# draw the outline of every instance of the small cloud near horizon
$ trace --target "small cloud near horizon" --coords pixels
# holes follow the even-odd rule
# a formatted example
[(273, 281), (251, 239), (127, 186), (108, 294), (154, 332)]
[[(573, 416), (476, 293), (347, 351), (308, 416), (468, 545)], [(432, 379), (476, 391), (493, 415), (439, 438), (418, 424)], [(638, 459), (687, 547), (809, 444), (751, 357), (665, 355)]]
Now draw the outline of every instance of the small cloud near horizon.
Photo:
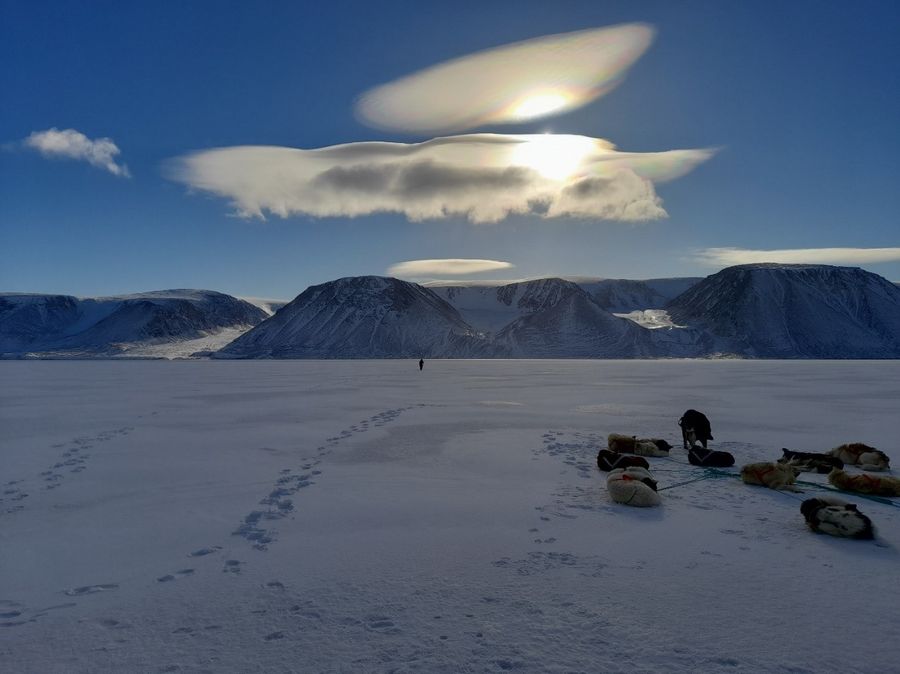
[(619, 152), (608, 140), (575, 135), (537, 134), (525, 135), (469, 134), (436, 138), (419, 143), (357, 142), (312, 149), (265, 146), (238, 146), (199, 151), (170, 160), (163, 166), (166, 176), (193, 189), (227, 198), (239, 217), (264, 219), (266, 212), (285, 218), (296, 214), (317, 217), (354, 217), (382, 213), (400, 213), (412, 221), (463, 216), (473, 223), (495, 223), (515, 213), (546, 218), (568, 217), (631, 222), (653, 220), (668, 217), (653, 184), (681, 177), (715, 154), (712, 149), (692, 149), (645, 153)]
[(698, 251), (693, 257), (701, 263), (713, 266), (728, 266), (757, 263), (808, 264), (869, 264), (900, 261), (900, 248), (825, 248), (758, 250), (727, 247), (721, 248), (709, 248)]
[(360, 120), (376, 128), (419, 133), (457, 132), (493, 123), (524, 122), (576, 109), (609, 92), (622, 81), (628, 68), (643, 54), (653, 41), (655, 30), (646, 23), (630, 23), (535, 38), (482, 51), (441, 63), (369, 90), (358, 99), (355, 109)]
[(481, 259), (427, 259), (401, 262), (391, 265), (386, 272), (389, 276), (400, 277), (421, 277), (437, 275), (465, 275), (513, 268), (515, 266), (509, 262)]
[(44, 131), (35, 131), (22, 141), (25, 147), (36, 151), (44, 157), (58, 159), (69, 159), (85, 161), (95, 167), (103, 169), (118, 177), (130, 177), (130, 173), (126, 165), (116, 163), (115, 159), (121, 152), (112, 139), (104, 137), (93, 140), (75, 129), (60, 130), (54, 127)]

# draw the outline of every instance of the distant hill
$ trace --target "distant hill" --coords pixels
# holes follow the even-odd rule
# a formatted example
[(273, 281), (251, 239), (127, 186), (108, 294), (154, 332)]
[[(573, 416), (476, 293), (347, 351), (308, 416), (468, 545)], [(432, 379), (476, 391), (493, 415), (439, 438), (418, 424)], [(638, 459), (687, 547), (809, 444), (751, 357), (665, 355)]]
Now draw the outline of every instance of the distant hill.
[(267, 314), (256, 306), (222, 293), (203, 290), (166, 290), (110, 297), (84, 298), (62, 295), (28, 294), (0, 294), (0, 353), (5, 357), (112, 357), (116, 356), (159, 357), (186, 355), (198, 350), (215, 350), (264, 319)]
[(900, 358), (900, 288), (877, 275), (858, 268), (815, 265), (751, 264), (727, 268), (706, 278), (668, 304), (667, 309), (672, 319), (708, 333), (714, 350), (749, 357), (772, 358)]
[(309, 288), (263, 323), (222, 349), (216, 356), (230, 358), (299, 358), (474, 357), (492, 354), (484, 350), (487, 345), (453, 307), (427, 288), (393, 278), (366, 276), (344, 278)]

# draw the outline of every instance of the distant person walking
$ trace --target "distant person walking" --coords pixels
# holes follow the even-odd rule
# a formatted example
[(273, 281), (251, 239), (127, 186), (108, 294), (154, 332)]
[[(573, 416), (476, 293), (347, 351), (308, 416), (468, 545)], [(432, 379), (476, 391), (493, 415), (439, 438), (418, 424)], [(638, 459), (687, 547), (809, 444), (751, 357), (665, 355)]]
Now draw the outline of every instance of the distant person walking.
[(422, 359), (420, 359), (418, 365), (419, 363), (419, 367), (420, 371), (422, 371), (424, 366), (424, 360)]

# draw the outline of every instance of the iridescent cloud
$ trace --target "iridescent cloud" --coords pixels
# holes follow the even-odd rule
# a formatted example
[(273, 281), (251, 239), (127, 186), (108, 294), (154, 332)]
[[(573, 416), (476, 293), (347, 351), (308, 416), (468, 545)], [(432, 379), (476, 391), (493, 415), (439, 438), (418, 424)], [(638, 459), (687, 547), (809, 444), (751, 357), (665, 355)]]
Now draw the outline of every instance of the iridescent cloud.
[(608, 92), (621, 82), (627, 70), (648, 48), (654, 38), (654, 30), (646, 24), (634, 23), (542, 37), (479, 52), (446, 62), (372, 89), (362, 95), (356, 103), (357, 114), (362, 121), (376, 128), (422, 133), (430, 133), (465, 130), (492, 123), (522, 122), (564, 112), (584, 105)]
[(387, 271), (388, 275), (398, 277), (419, 277), (437, 275), (464, 275), (512, 268), (514, 265), (508, 262), (482, 259), (429, 259), (407, 261), (394, 264)]
[(168, 176), (193, 188), (228, 199), (239, 216), (262, 218), (267, 211), (285, 218), (293, 214), (352, 217), (386, 212), (400, 213), (414, 221), (460, 215), (476, 223), (499, 221), (511, 214), (531, 214), (546, 218), (567, 216), (607, 220), (636, 221), (667, 217), (652, 183), (680, 177), (711, 156), (712, 150), (694, 149), (649, 153), (619, 153), (607, 140), (571, 135), (518, 135), (472, 134), (437, 138), (421, 143), (358, 142), (309, 150), (280, 147), (242, 146), (201, 151), (172, 160), (167, 167)]
[(708, 248), (698, 252), (695, 256), (701, 262), (715, 266), (729, 266), (741, 264), (760, 263), (807, 264), (867, 264), (900, 261), (900, 248), (821, 248), (799, 249), (759, 250), (736, 248)]

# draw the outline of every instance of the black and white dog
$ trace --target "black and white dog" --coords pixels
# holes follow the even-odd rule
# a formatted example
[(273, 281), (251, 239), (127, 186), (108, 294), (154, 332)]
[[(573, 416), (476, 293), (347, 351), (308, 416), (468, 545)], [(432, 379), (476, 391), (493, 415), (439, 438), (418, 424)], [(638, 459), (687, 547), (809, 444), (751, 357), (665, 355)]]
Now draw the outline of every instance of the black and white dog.
[(858, 539), (874, 539), (874, 530), (871, 520), (857, 509), (856, 505), (832, 498), (812, 498), (804, 501), (801, 505), (801, 512), (804, 516), (809, 527), (815, 532), (828, 534), (834, 536)]
[(826, 474), (830, 473), (833, 468), (843, 469), (845, 463), (838, 457), (820, 453), (813, 453), (793, 451), (782, 447), (783, 457), (777, 461), (795, 467), (802, 471)]
[(692, 465), (708, 467), (729, 467), (735, 465), (735, 458), (730, 452), (708, 450), (697, 446), (692, 446), (688, 451), (688, 457), (689, 461)]
[(684, 414), (678, 422), (682, 432), (684, 449), (688, 449), (694, 445), (699, 441), (705, 450), (707, 447), (707, 442), (714, 439), (711, 433), (711, 427), (708, 419), (703, 413), (689, 408)]
[(649, 469), (649, 463), (643, 457), (626, 454), (621, 454), (605, 449), (600, 449), (598, 453), (597, 460), (598, 468), (603, 471), (610, 471), (619, 468), (635, 467), (635, 466)]

